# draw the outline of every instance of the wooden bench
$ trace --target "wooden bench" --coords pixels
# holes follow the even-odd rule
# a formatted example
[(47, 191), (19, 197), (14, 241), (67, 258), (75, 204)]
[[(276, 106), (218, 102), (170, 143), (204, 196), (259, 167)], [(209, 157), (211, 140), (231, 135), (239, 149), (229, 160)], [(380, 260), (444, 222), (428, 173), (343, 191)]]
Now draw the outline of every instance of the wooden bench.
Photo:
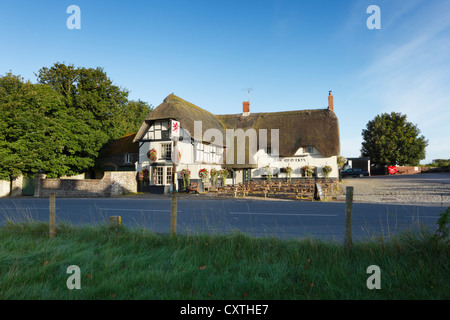
[(189, 193), (196, 192), (198, 195), (199, 193), (199, 183), (191, 183), (189, 189)]

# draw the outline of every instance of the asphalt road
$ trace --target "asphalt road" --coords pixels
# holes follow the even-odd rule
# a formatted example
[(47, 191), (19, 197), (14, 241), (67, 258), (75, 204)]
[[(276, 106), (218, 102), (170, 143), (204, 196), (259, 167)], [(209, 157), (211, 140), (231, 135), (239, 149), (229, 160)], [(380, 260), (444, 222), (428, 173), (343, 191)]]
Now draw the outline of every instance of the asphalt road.
[[(178, 207), (177, 232), (194, 234), (201, 233), (216, 234), (237, 231), (258, 237), (301, 238), (307, 237), (339, 241), (343, 240), (345, 224), (345, 203), (284, 201), (242, 200), (200, 200), (178, 199)], [(121, 216), (123, 225), (148, 229), (160, 233), (168, 233), (170, 229), (170, 213), (171, 201), (167, 197), (159, 199), (143, 199), (121, 198), (95, 199), (56, 199), (56, 221), (78, 226), (82, 225), (107, 224), (110, 216)], [(439, 214), (445, 209), (435, 205), (425, 206), (382, 204), (353, 203), (353, 240), (362, 240), (374, 236), (386, 236), (416, 227), (418, 223), (429, 225), (434, 231)], [(0, 225), (4, 225), (6, 220), (19, 221), (27, 220), (40, 221), (48, 221), (49, 211), (49, 200), (38, 198), (0, 199)]]

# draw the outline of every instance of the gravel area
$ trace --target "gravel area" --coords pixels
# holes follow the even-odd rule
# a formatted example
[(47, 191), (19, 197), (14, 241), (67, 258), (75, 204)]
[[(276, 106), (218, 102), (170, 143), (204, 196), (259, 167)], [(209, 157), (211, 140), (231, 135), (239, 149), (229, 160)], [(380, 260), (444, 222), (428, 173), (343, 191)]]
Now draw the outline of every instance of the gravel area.
[[(326, 201), (345, 201), (345, 191), (347, 186), (354, 186), (354, 202), (367, 203), (380, 203), (401, 204), (442, 206), (444, 208), (450, 207), (450, 173), (424, 173), (420, 174), (385, 176), (376, 176), (360, 178), (345, 178), (339, 185), (339, 190), (335, 190), (332, 196), (333, 200)], [(177, 199), (202, 200), (227, 200), (234, 201), (245, 200), (282, 201), (294, 201), (272, 197), (265, 198), (248, 196), (244, 198), (240, 197), (236, 199), (230, 196), (218, 196), (213, 193), (199, 194), (201, 195), (185, 194), (179, 194)], [(170, 195), (163, 195), (140, 194), (136, 195), (128, 195), (125, 197), (170, 199)]]
[(376, 176), (360, 178), (344, 178), (340, 186), (342, 194), (345, 194), (345, 190), (347, 186), (354, 186), (354, 202), (383, 203), (395, 203), (421, 205), (440, 205), (444, 207), (450, 207), (450, 173), (425, 173), (421, 174), (402, 175), (386, 176)]

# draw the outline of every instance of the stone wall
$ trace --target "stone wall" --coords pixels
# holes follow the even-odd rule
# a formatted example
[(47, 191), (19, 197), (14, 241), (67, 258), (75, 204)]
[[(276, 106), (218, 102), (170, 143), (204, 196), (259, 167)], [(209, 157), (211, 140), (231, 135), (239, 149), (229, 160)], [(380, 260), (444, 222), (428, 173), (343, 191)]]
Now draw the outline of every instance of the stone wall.
[(102, 179), (86, 179), (82, 180), (76, 179), (46, 179), (45, 175), (37, 175), (35, 181), (35, 197), (49, 197), (49, 193), (53, 193), (58, 197), (112, 197), (119, 196), (125, 193), (130, 193), (137, 192), (137, 185), (136, 172), (125, 172), (105, 172)]

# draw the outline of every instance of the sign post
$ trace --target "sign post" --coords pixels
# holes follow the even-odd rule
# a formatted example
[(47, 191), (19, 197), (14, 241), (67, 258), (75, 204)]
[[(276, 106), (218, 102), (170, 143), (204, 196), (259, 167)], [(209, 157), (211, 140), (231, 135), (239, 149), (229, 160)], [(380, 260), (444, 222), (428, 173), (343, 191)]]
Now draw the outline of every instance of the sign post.
[(352, 247), (352, 214), (353, 198), (353, 194), (354, 188), (351, 186), (347, 186), (346, 189), (346, 201), (345, 222), (345, 229), (344, 242), (344, 246), (346, 250), (350, 250)]
[(179, 138), (180, 132), (180, 121), (171, 120), (171, 138), (173, 141), (173, 148), (171, 157), (172, 159), (172, 174), (171, 189), (172, 193), (171, 198), (171, 210), (170, 233), (171, 238), (176, 235), (177, 221), (177, 189), (176, 176), (177, 178), (176, 169), (178, 160), (178, 156), (177, 143)]

